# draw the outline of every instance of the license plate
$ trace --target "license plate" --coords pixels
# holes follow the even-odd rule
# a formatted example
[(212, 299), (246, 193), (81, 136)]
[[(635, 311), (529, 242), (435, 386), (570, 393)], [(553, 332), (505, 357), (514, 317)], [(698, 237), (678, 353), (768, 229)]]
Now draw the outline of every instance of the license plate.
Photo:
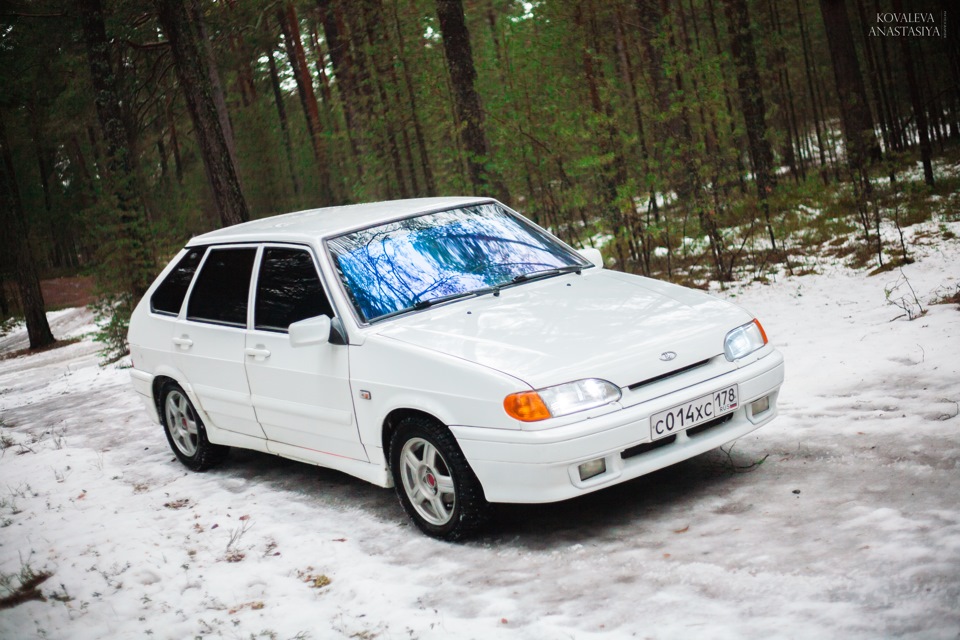
[(733, 385), (656, 414), (651, 417), (651, 440), (657, 440), (709, 421), (735, 410), (739, 405), (738, 385)]

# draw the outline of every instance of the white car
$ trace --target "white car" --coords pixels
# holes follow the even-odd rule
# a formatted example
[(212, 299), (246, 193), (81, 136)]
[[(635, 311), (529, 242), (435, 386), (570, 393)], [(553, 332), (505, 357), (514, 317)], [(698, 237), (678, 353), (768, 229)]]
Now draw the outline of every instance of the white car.
[(230, 446), (253, 449), (339, 470), (384, 487), (394, 486), (404, 508), (424, 533), (451, 541), (472, 533), (488, 518), (491, 503), (538, 503), (564, 500), (620, 483), (697, 455), (741, 437), (775, 418), (784, 371), (783, 356), (769, 344), (761, 324), (741, 308), (703, 293), (651, 279), (603, 269), (598, 250), (577, 251), (497, 201), (484, 198), (432, 198), (317, 209), (253, 221), (195, 237), (164, 270), (132, 314), (129, 333), (133, 384), (165, 431), (175, 455), (188, 467), (199, 472), (221, 461)]

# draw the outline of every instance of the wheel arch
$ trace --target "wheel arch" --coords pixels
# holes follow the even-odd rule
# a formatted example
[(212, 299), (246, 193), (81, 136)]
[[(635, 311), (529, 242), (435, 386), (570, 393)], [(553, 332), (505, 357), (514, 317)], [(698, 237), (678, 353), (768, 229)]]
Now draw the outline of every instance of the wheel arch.
[(163, 387), (167, 382), (172, 382), (182, 387), (179, 381), (167, 375), (156, 375), (152, 383), (152, 397), (158, 413), (162, 418), (162, 410), (160, 394)]
[(444, 422), (434, 415), (426, 411), (407, 407), (392, 409), (383, 421), (381, 432), (381, 442), (383, 449), (384, 457), (388, 467), (390, 466), (390, 448), (393, 435), (401, 422), (407, 418), (416, 417), (424, 418), (429, 420), (449, 431), (448, 427)]
[(163, 418), (162, 413), (163, 409), (162, 404), (161, 391), (164, 385), (171, 382), (178, 386), (184, 391), (207, 429), (208, 435), (212, 431), (215, 435), (220, 431), (211, 422), (206, 412), (198, 400), (191, 385), (178, 375), (178, 371), (165, 369), (157, 372), (154, 376), (151, 389), (153, 402), (157, 410), (157, 414), (162, 423)]

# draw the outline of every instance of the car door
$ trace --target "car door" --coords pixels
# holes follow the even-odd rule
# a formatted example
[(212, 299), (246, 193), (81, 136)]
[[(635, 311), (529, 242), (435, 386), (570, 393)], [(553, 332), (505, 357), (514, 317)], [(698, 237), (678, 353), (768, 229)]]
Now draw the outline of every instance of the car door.
[[(288, 328), (291, 323), (323, 315), (333, 317), (333, 311), (320, 279), (312, 252), (305, 247), (268, 245), (263, 248), (256, 277), (253, 327), (246, 335), (245, 363), (255, 411), (262, 428), (270, 442), (300, 448), (297, 457), (322, 462), (322, 453), (366, 461), (367, 457), (359, 438), (349, 382), (348, 346), (329, 343), (293, 347), (289, 341)], [(284, 456), (292, 453), (284, 448)]]
[(244, 366), (244, 355), (251, 278), (257, 251), (256, 246), (210, 247), (190, 292), (185, 315), (177, 321), (172, 337), (175, 363), (185, 376), (199, 403), (213, 424), (218, 428), (260, 438), (265, 437), (254, 412)]

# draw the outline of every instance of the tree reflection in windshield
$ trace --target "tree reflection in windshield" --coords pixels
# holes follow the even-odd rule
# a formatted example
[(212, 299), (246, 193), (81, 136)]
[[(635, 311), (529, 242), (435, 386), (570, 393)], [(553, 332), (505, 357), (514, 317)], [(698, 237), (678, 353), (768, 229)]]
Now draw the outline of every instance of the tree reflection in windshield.
[(415, 305), (433, 299), (507, 284), (520, 274), (572, 265), (587, 266), (587, 262), (555, 240), (510, 214), (497, 204), (492, 203), (424, 215), (354, 232), (329, 240), (328, 245), (345, 287), (362, 319), (369, 321), (410, 309)]

